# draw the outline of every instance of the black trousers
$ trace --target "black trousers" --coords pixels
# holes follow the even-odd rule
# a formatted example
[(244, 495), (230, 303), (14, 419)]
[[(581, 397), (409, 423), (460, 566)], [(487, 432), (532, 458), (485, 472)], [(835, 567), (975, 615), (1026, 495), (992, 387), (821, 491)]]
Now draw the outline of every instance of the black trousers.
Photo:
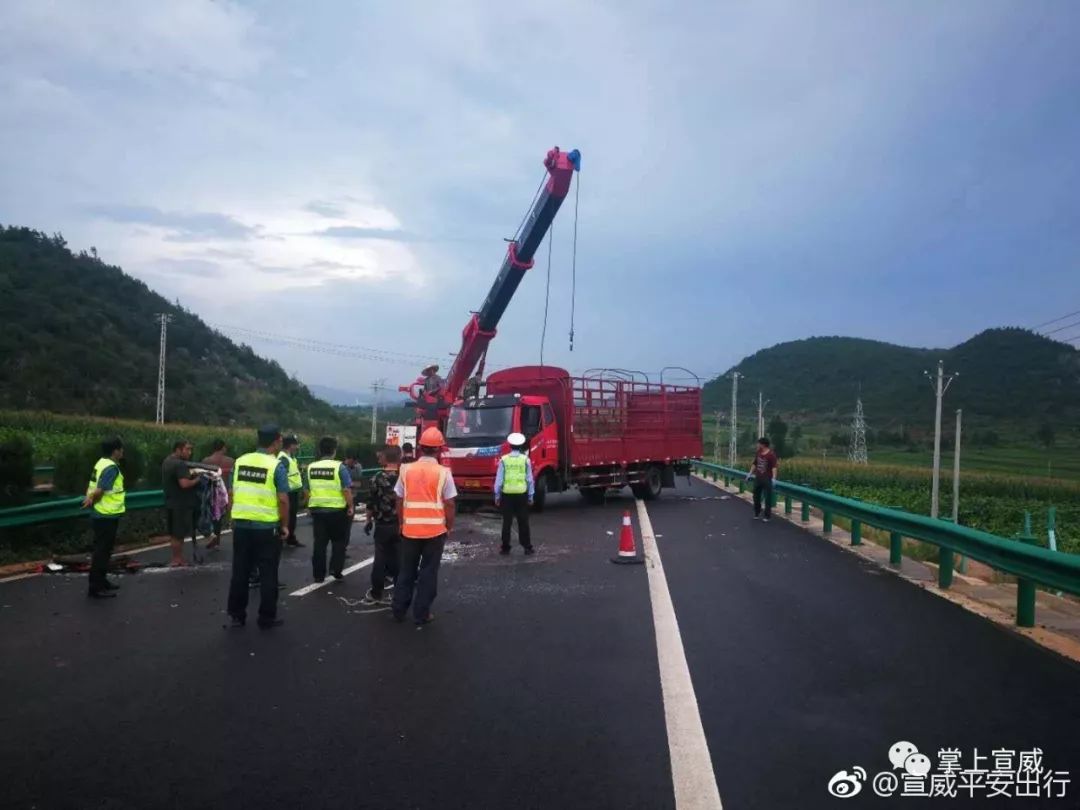
[(351, 520), (345, 509), (331, 511), (313, 510), (311, 512), (314, 539), (312, 561), (313, 575), (316, 580), (324, 579), (327, 572), (327, 544), (331, 546), (329, 570), (332, 575), (340, 575), (344, 566), (345, 548), (351, 526)]
[(278, 566), (281, 554), (281, 544), (274, 524), (265, 529), (258, 529), (234, 527), (232, 568), (227, 610), (231, 616), (245, 620), (249, 595), (249, 576), (257, 567), (260, 577), (259, 622), (274, 620), (276, 616), (278, 588)]
[(420, 623), (425, 621), (430, 613), (431, 606), (437, 594), (438, 574), (447, 534), (435, 538), (420, 540), (403, 537), (401, 541), (400, 569), (395, 586), (392, 607), (394, 617), (404, 617), (412, 603), (415, 622)]
[(509, 549), (511, 545), (511, 529), (513, 521), (517, 518), (519, 543), (525, 548), (531, 548), (531, 535), (529, 523), (529, 506), (527, 494), (510, 494), (502, 493), (501, 498), (501, 507), (503, 519), (502, 524), (501, 544), (503, 549)]
[(401, 540), (397, 521), (389, 523), (376, 523), (374, 529), (374, 559), (371, 576), (371, 595), (378, 599), (384, 591), (386, 576), (397, 580), (400, 566)]
[(94, 537), (94, 541), (89, 573), (89, 591), (94, 592), (104, 590), (106, 581), (106, 574), (119, 527), (119, 518), (95, 518), (91, 520)]
[(297, 542), (295, 532), (297, 521), (297, 514), (299, 507), (299, 501), (300, 491), (290, 491), (288, 494), (289, 507), (288, 532), (287, 542), (291, 544)]
[(771, 479), (761, 480), (755, 478), (753, 489), (753, 495), (754, 513), (756, 517), (764, 511), (764, 517), (771, 517), (771, 510), (773, 485)]

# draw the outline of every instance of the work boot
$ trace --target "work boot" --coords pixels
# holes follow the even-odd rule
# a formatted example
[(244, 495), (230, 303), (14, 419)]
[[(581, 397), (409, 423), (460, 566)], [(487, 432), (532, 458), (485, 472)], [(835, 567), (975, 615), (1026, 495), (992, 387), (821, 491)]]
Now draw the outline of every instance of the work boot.
[(524, 554), (527, 556), (535, 554), (535, 548), (531, 546), (529, 546), (524, 549)]
[(103, 587), (107, 590), (112, 591), (119, 590), (120, 586), (111, 581), (106, 580)]
[(102, 589), (97, 590), (92, 590), (88, 591), (88, 598), (98, 599), (109, 598), (114, 598), (118, 595), (113, 591)]

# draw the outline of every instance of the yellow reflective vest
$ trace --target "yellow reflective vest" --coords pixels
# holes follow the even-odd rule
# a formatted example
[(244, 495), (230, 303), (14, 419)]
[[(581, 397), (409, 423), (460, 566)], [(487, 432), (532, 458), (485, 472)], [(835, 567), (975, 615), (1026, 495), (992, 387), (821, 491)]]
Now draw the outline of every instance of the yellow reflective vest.
[(87, 489), (88, 496), (98, 487), (98, 483), (103, 473), (110, 467), (116, 466), (117, 470), (117, 476), (113, 484), (112, 490), (104, 492), (102, 497), (93, 507), (95, 514), (107, 517), (118, 516), (124, 513), (126, 509), (126, 505), (123, 475), (117, 463), (110, 458), (103, 457), (96, 462)]
[(274, 480), (274, 473), (281, 460), (277, 457), (263, 452), (252, 452), (242, 456), (235, 461), (234, 469), (232, 519), (264, 523), (271, 527), (278, 522), (278, 495)]

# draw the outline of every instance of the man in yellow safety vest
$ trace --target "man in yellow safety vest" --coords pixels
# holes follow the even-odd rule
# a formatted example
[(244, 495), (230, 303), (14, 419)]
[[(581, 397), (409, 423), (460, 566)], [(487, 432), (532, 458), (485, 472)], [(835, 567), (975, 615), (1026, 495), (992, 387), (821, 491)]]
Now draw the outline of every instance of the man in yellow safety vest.
[(293, 547), (301, 547), (305, 545), (297, 539), (295, 532), (298, 512), (300, 507), (300, 498), (304, 485), (303, 479), (297, 458), (299, 451), (299, 439), (294, 435), (284, 436), (282, 449), (278, 456), (287, 463), (289, 512), (288, 535), (284, 544)]
[(327, 568), (326, 549), (330, 543), (331, 553), (329, 566), (330, 574), (336, 579), (342, 579), (346, 545), (349, 535), (354, 512), (351, 475), (343, 463), (336, 460), (337, 440), (332, 437), (325, 437), (320, 440), (318, 448), (320, 459), (309, 465), (307, 471), (309, 496), (308, 505), (312, 517), (314, 541), (312, 563), (314, 581), (324, 582)]
[(526, 444), (526, 437), (518, 431), (507, 436), (511, 451), (500, 459), (494, 487), (494, 500), (497, 507), (501, 507), (503, 517), (500, 554), (507, 555), (511, 552), (511, 530), (513, 522), (517, 519), (519, 540), (527, 556), (533, 554), (529, 521), (529, 508), (533, 503), (535, 487), (531, 462), (527, 454), (522, 452)]
[(88, 596), (92, 598), (112, 598), (119, 587), (107, 579), (106, 573), (117, 534), (120, 520), (126, 509), (126, 500), (123, 475), (118, 462), (124, 457), (124, 445), (119, 437), (104, 440), (101, 445), (101, 457), (95, 464), (81, 508), (93, 508), (92, 519), (94, 542), (89, 574)]
[(233, 627), (243, 627), (246, 622), (250, 574), (257, 566), (259, 573), (260, 599), (258, 623), (260, 627), (269, 628), (282, 624), (282, 620), (277, 618), (278, 565), (283, 541), (287, 536), (290, 519), (288, 465), (279, 455), (282, 438), (277, 426), (264, 426), (258, 430), (258, 450), (236, 458), (232, 479), (233, 559), (227, 610)]

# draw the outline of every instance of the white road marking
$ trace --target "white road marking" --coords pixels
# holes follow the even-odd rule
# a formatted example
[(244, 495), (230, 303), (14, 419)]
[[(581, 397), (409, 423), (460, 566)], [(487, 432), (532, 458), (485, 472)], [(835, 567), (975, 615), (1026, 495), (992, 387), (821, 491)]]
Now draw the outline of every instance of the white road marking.
[(650, 519), (643, 500), (636, 501), (646, 566), (655, 633), (676, 806), (677, 810), (721, 810), (722, 806), (707, 742), (674, 608)]
[[(289, 594), (290, 596), (299, 597), (304, 596), (326, 586), (336, 584), (338, 580), (331, 577), (321, 582), (314, 582)], [(348, 575), (373, 564), (374, 557), (371, 557), (342, 570), (343, 577)]]

